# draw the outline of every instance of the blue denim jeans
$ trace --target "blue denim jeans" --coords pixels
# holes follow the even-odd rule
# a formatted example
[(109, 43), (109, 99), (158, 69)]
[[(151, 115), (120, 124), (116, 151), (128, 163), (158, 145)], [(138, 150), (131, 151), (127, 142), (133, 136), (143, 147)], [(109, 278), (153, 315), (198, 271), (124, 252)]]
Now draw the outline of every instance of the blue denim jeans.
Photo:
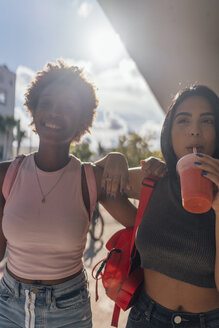
[(85, 328), (92, 328), (92, 320), (90, 302), (90, 297), (87, 286), (87, 281), (86, 272), (84, 271), (73, 279), (61, 284), (51, 286), (41, 285), (34, 285), (24, 284), (19, 282), (9, 275), (6, 269), (4, 275), (0, 283), (0, 328)]
[(219, 328), (219, 309), (208, 312), (195, 314), (186, 312), (176, 312), (168, 309), (153, 301), (143, 290), (140, 295), (135, 304), (130, 311), (126, 328), (215, 328)]

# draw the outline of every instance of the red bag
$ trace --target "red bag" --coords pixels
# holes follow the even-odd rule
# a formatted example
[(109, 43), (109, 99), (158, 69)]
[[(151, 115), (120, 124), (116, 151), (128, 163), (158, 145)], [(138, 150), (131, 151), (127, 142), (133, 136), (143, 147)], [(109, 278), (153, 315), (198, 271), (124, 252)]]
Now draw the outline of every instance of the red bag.
[[(101, 279), (107, 296), (112, 299), (115, 303), (111, 326), (118, 327), (118, 322), (120, 309), (126, 310), (132, 306), (140, 291), (143, 280), (143, 270), (140, 266), (140, 258), (134, 244), (135, 240), (136, 231), (141, 221), (157, 179), (158, 178), (145, 178), (142, 184), (141, 194), (134, 228), (124, 228), (115, 233), (107, 242), (106, 247), (109, 251), (107, 257), (96, 264), (92, 271), (93, 278), (96, 279), (96, 301), (98, 300), (97, 281)], [(94, 272), (98, 265), (100, 266), (94, 277)]]

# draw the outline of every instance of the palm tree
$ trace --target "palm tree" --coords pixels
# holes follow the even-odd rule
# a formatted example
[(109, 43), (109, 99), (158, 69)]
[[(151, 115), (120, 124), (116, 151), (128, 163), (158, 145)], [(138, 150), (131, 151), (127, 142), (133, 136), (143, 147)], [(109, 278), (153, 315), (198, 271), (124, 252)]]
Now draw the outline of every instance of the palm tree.
[(11, 138), (13, 141), (13, 128), (16, 126), (17, 122), (14, 118), (13, 116), (5, 116), (4, 118), (3, 116), (4, 129), (3, 133), (4, 131), (6, 138), (6, 144), (5, 159), (9, 158), (8, 157), (9, 139)]
[(10, 136), (13, 141), (13, 128), (16, 126), (17, 122), (14, 118), (13, 116), (6, 116), (5, 119), (6, 135), (6, 157), (7, 159), (8, 155), (9, 142)]
[[(5, 132), (5, 129), (4, 118), (0, 113), (0, 131), (1, 139), (2, 139)], [(4, 149), (4, 148), (2, 144), (0, 146), (0, 162), (3, 158), (4, 154), (3, 155)]]
[(5, 117), (0, 114), (0, 133), (4, 133), (5, 131), (5, 123), (3, 122), (5, 122), (4, 118)]
[(18, 120), (17, 123), (16, 137), (17, 143), (17, 155), (19, 155), (20, 148), (21, 144), (21, 141), (26, 137), (26, 133), (25, 131), (21, 129), (20, 124), (20, 120)]

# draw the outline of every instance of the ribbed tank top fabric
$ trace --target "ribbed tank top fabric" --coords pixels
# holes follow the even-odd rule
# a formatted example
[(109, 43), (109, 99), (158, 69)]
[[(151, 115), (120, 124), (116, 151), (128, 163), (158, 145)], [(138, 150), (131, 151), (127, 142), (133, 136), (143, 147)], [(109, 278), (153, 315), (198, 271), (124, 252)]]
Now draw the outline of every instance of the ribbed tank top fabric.
[(203, 214), (193, 214), (184, 210), (181, 204), (180, 184), (178, 178), (172, 179), (167, 175), (159, 180), (149, 202), (136, 235), (136, 246), (140, 255), (142, 267), (156, 271), (178, 280), (186, 282), (200, 287), (211, 288), (216, 288), (214, 276), (215, 257), (216, 253), (215, 232), (215, 215), (212, 209), (208, 212)]
[(45, 194), (55, 185), (54, 189), (46, 196), (46, 202), (42, 203), (42, 197), (36, 175), (34, 158), (34, 154), (30, 154), (24, 158), (16, 177), (4, 208), (2, 227), (7, 241), (8, 260), (7, 265), (9, 269), (16, 275), (26, 279), (39, 280), (52, 280), (63, 278), (78, 272), (83, 266), (82, 260), (89, 224), (89, 219), (87, 211), (83, 201), (81, 182), (81, 162), (76, 158), (72, 156), (68, 164), (63, 168), (54, 172), (46, 172), (36, 168), (40, 183), (44, 194)]

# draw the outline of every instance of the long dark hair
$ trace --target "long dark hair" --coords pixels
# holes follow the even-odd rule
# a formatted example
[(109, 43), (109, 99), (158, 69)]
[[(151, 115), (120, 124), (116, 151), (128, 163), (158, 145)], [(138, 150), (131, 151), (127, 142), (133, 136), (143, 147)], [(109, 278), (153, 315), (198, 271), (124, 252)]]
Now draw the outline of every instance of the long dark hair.
[(215, 92), (205, 86), (201, 85), (196, 85), (191, 87), (184, 89), (178, 92), (173, 101), (166, 116), (162, 129), (161, 134), (161, 150), (164, 158), (166, 162), (169, 174), (174, 175), (176, 174), (176, 168), (177, 158), (173, 150), (171, 134), (172, 127), (174, 115), (178, 107), (182, 102), (190, 97), (197, 96), (202, 97), (208, 101), (214, 113), (215, 117), (216, 142), (216, 150), (212, 157), (219, 158), (219, 99)]

